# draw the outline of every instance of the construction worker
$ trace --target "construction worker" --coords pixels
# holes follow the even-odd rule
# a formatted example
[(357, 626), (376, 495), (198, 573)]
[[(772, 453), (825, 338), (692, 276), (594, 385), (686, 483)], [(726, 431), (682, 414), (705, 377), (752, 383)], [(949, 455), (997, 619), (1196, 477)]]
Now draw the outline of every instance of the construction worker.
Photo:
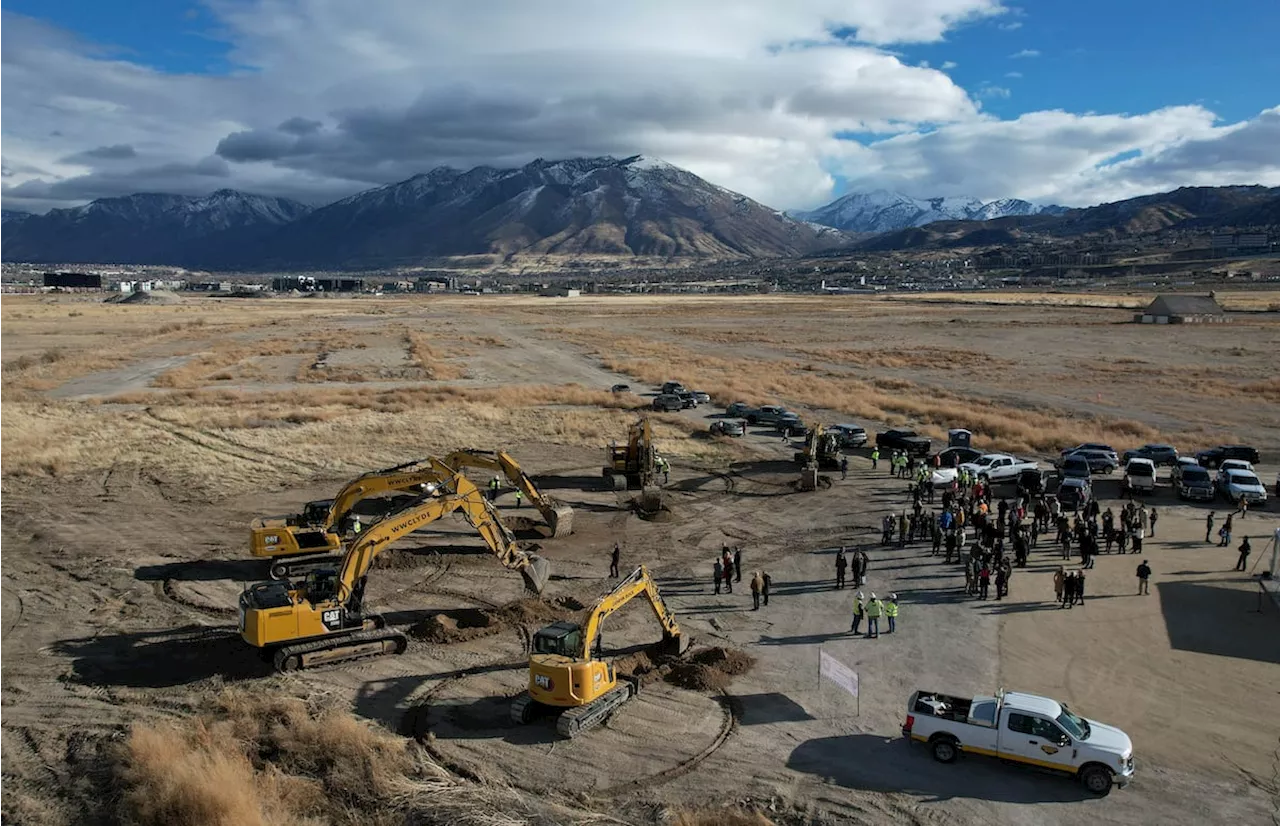
[(873, 592), (866, 606), (866, 612), (868, 624), (866, 638), (878, 638), (879, 634), (879, 618), (884, 614), (884, 606), (882, 601)]
[(759, 572), (754, 572), (750, 581), (750, 586), (753, 602), (753, 610), (759, 610), (761, 593), (763, 583)]
[(489, 499), (491, 502), (496, 501), (500, 485), (500, 479), (496, 474), (490, 481), (488, 486), (489, 488)]
[(885, 612), (888, 622), (888, 633), (893, 633), (896, 628), (896, 620), (899, 609), (896, 592), (890, 595), (889, 600), (885, 605)]
[(353, 534), (357, 535), (361, 534), (362, 526), (358, 515), (354, 515), (351, 527)]
[(663, 474), (663, 482), (665, 486), (669, 481), (669, 463), (665, 458), (659, 457), (658, 461), (659, 465), (659, 468)]
[(873, 447), (870, 456), (871, 461), (872, 465), (872, 470), (877, 469), (880, 455), (878, 447)]
[(514, 493), (516, 508), (520, 508), (522, 505), (523, 493), (518, 488)]
[(862, 592), (858, 591), (855, 598), (853, 606), (853, 616), (850, 631), (854, 634), (858, 634), (860, 624), (866, 612), (865, 600)]
[(615, 578), (619, 577), (620, 549), (620, 544), (616, 541), (611, 554), (611, 560), (609, 574), (610, 577)]

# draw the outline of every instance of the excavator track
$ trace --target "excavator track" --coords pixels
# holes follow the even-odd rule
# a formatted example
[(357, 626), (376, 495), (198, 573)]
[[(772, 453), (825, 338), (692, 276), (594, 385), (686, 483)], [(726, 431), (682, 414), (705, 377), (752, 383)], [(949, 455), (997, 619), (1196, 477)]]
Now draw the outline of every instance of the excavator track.
[(336, 638), (283, 646), (276, 650), (273, 659), (275, 669), (279, 672), (293, 671), (331, 663), (367, 657), (404, 653), (408, 646), (408, 640), (404, 633), (390, 628), (374, 628), (343, 635)]
[(556, 729), (561, 736), (571, 739), (581, 733), (595, 727), (604, 721), (618, 708), (633, 698), (638, 693), (638, 683), (620, 681), (620, 686), (594, 701), (583, 706), (567, 709), (561, 713), (556, 722)]

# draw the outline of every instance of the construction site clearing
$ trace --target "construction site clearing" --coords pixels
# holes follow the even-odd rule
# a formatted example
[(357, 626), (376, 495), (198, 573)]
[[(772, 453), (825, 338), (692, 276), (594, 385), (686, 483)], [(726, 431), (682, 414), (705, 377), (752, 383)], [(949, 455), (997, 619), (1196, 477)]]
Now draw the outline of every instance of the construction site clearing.
[[(1225, 342), (1218, 330), (1132, 325), (1125, 310), (1070, 301), (971, 306), (926, 299), (399, 299), (106, 305), (75, 297), (21, 297), (0, 306), (3, 334), (3, 817), (15, 823), (735, 823), (1036, 824), (1270, 822), (1280, 807), (1280, 609), (1256, 574), (1269, 567), (1277, 501), (1237, 514), (1230, 547), (1205, 540), (1208, 514), (1220, 525), (1234, 504), (1179, 500), (1163, 467), (1144, 502), (1161, 514), (1140, 555), (1098, 555), (1084, 603), (1066, 610), (1054, 598), (1053, 571), (1080, 566), (1043, 538), (1000, 601), (967, 596), (963, 568), (931, 554), (928, 540), (881, 545), (881, 518), (912, 507), (907, 481), (871, 464), (876, 432), (911, 427), (944, 449), (949, 428), (968, 428), (977, 447), (1032, 457), (1045, 467), (1075, 443), (1175, 443), (1185, 455), (1220, 443), (1257, 446), (1256, 474), (1272, 487), (1280, 454), (1280, 389), (1273, 370), (1280, 323), (1274, 312), (1241, 313)], [(1062, 775), (970, 754), (946, 765), (902, 735), (910, 697), (926, 686), (975, 697), (1003, 688), (1053, 698), (1132, 737), (1134, 782), (1103, 797)], [(711, 432), (737, 401), (798, 410), (802, 433), (754, 423), (740, 437)], [(848, 632), (857, 591), (897, 597), (896, 631), (873, 638)], [(712, 402), (656, 413), (651, 403), (668, 379), (708, 394)], [(867, 582), (835, 588), (839, 547), (868, 554)], [(742, 551), (741, 579), (713, 588), (712, 569), (726, 547)], [(864, 424), (870, 442), (838, 451), (820, 426)], [(1102, 507), (1124, 505), (1118, 474), (1092, 480)], [(857, 696), (819, 670), (825, 657), (856, 676)], [(1242, 537), (1253, 538), (1252, 570), (1231, 571)], [(1153, 570), (1150, 596), (1139, 595), (1133, 568), (1145, 558)], [(754, 609), (750, 582), (768, 573), (768, 599)], [(560, 694), (567, 678), (594, 687)]]

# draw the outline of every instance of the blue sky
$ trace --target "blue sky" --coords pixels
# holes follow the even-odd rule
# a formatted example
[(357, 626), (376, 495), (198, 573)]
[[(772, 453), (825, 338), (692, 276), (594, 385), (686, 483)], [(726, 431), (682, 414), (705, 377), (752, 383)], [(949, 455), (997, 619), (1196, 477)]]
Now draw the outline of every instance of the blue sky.
[(1094, 0), (1012, 3), (1001, 0), (735, 0), (659, 0), (607, 5), (590, 0), (220, 0), (192, 4), (151, 0), (7, 0), (4, 5), (3, 193), (6, 206), (39, 210), (142, 189), (200, 194), (226, 185), (319, 203), (442, 165), (516, 165), (538, 157), (651, 153), (778, 208), (809, 208), (851, 189), (889, 188), (917, 196), (1014, 197), (1080, 206), (1185, 185), (1280, 181), (1280, 48), (1280, 1)]

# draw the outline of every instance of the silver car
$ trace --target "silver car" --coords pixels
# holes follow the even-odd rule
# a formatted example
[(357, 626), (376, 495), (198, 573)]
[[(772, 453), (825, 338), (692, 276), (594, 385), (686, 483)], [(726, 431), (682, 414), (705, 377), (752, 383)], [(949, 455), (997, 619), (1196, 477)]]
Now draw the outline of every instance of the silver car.
[(710, 427), (710, 432), (715, 435), (738, 437), (745, 435), (745, 428), (740, 420), (732, 419), (725, 419), (714, 422)]

